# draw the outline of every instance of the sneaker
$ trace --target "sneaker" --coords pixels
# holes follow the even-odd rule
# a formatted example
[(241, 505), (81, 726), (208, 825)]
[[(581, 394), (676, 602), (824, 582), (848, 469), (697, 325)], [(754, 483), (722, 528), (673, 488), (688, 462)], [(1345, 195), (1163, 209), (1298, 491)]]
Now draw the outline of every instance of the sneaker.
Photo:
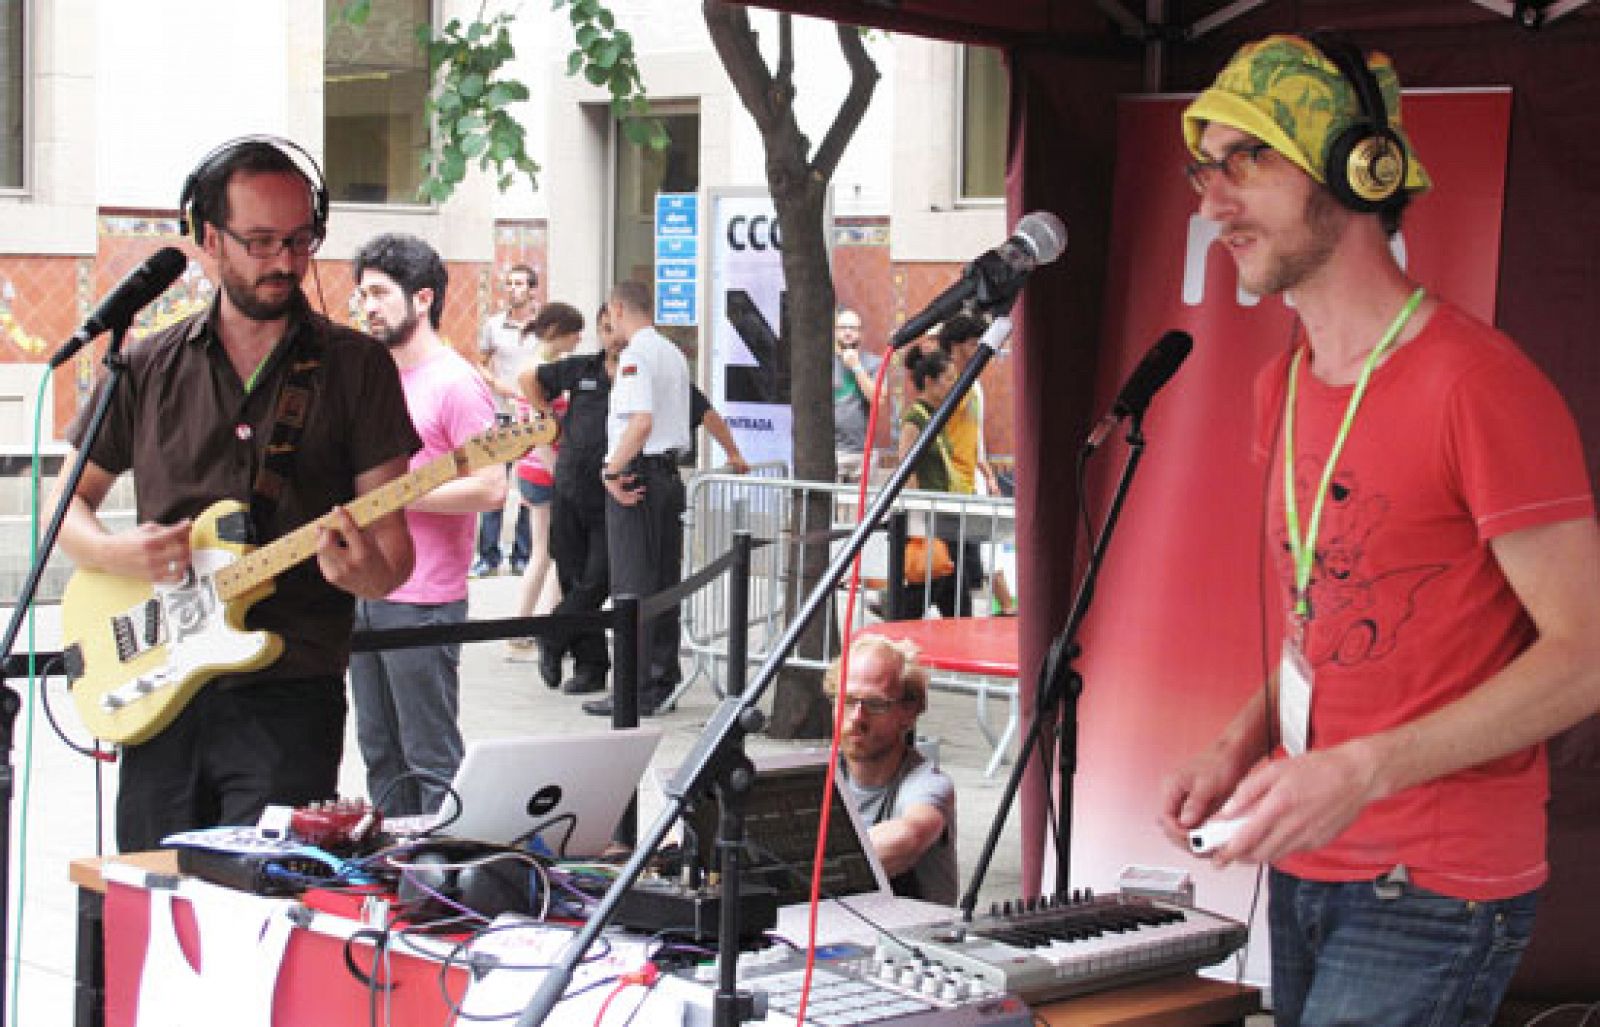
[(469, 577), (475, 579), (497, 576), (498, 572), (498, 567), (480, 558), (474, 562), (469, 571)]
[(510, 575), (519, 577), (523, 575), (526, 567), (526, 562), (521, 562), (513, 561), (510, 565)]

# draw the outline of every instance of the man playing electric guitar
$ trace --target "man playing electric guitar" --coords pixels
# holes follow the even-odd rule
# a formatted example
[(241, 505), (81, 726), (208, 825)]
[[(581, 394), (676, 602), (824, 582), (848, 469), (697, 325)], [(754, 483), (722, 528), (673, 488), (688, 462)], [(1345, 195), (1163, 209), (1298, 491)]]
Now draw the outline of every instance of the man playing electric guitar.
[[(226, 144), (206, 157), (186, 181), (180, 202), (219, 294), (209, 309), (129, 348), (127, 375), (117, 390), (63, 525), (59, 542), (79, 568), (173, 586), (191, 577), (191, 525), (218, 500), (237, 500), (250, 511), (255, 541), (271, 541), (315, 520), (315, 558), (278, 576), (273, 593), (250, 607), (242, 627), (273, 632), (283, 640), (282, 654), (262, 667), (215, 678), (157, 735), (123, 749), (117, 811), (117, 845), (124, 851), (153, 848), (171, 832), (213, 825), (253, 823), (267, 803), (300, 804), (335, 794), (346, 716), (344, 687), (354, 596), (381, 598), (408, 578), (414, 559), (402, 514), (391, 511), (360, 526), (343, 505), (403, 474), (420, 441), (412, 426), (394, 362), (382, 346), (313, 312), (299, 286), (325, 233), (328, 197), (316, 164), (288, 140), (251, 137)], [(131, 470), (136, 480), (138, 527), (111, 534), (95, 513), (116, 478)], [(223, 518), (214, 528), (242, 543), (242, 518)], [(85, 445), (86, 416), (68, 430), (73, 446)], [(173, 634), (192, 626), (167, 625)]]

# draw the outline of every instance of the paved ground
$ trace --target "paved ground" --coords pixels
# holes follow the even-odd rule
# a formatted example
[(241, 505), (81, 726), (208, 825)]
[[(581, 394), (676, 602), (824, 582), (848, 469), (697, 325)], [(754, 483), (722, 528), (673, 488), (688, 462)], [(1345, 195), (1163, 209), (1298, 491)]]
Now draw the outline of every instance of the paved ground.
[[(12, 910), (21, 909), (23, 934), (20, 949), (8, 945), (8, 953), (21, 952), (18, 1016), (12, 1022), (22, 1027), (71, 1023), (76, 898), (67, 880), (69, 860), (98, 851), (96, 824), (104, 822), (108, 839), (115, 777), (70, 751), (53, 733), (40, 714), (30, 735), (26, 719), (19, 720), (13, 757), (19, 779), (13, 830), (14, 856), (22, 872), (19, 888), (13, 891)], [(503, 642), (468, 645), (463, 658), (462, 724), (468, 739), (594, 729), (602, 722), (581, 712), (577, 700), (551, 691), (539, 681), (535, 664), (507, 662)], [(955, 777), (958, 786), (963, 889), (970, 878), (972, 860), (980, 850), (1001, 795), (1009, 764), (992, 779), (983, 776), (989, 748), (975, 725), (972, 698), (935, 693), (923, 733), (938, 739), (942, 766)], [(654, 720), (666, 731), (655, 764), (674, 767), (694, 743), (717, 700), (703, 679), (687, 693), (676, 711)], [(1017, 895), (1021, 835), (1013, 814), (982, 891), (983, 902)], [(476, 618), (508, 616), (513, 612), (515, 581), (497, 577), (472, 583), (472, 615)], [(364, 778), (352, 733), (348, 736), (341, 780), (342, 795), (365, 795)], [(82, 737), (63, 695), (51, 690), (67, 729)], [(646, 789), (640, 804), (646, 824), (660, 808), (654, 793)], [(755, 738), (751, 752), (793, 748), (790, 744)], [(54, 628), (47, 624), (40, 634), (40, 649), (56, 648)]]

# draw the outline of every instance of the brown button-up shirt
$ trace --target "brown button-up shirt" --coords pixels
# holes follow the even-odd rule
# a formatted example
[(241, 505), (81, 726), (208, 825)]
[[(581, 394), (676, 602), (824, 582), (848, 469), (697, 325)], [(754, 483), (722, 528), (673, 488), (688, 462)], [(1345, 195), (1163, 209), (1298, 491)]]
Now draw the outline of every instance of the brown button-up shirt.
[[(278, 393), (290, 369), (289, 355), (315, 334), (323, 363), (305, 425), (293, 454), (293, 466), (269, 523), (256, 525), (257, 538), (267, 543), (354, 497), (355, 476), (421, 447), (408, 414), (396, 365), (384, 347), (364, 334), (334, 324), (311, 310), (302, 295), (291, 314), (285, 335), (247, 392), (215, 333), (216, 306), (146, 338), (127, 350), (128, 372), (112, 399), (102, 432), (88, 449), (91, 461), (112, 476), (134, 472), (138, 520), (168, 524), (198, 516), (218, 500), (231, 499), (250, 505), (255, 480), (274, 426)], [(344, 674), (354, 598), (325, 581), (313, 557), (280, 575), (274, 593), (251, 608), (246, 626), (275, 632), (286, 640), (284, 656), (256, 676), (273, 679)], [(70, 441), (81, 448), (92, 402), (67, 430)], [(100, 380), (94, 401), (107, 382)]]

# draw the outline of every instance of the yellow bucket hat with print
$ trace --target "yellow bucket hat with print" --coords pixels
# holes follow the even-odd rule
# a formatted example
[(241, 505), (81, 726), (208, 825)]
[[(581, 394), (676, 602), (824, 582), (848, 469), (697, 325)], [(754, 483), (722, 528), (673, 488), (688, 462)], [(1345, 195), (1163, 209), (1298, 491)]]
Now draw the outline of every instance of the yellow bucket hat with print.
[[(1241, 47), (1211, 85), (1184, 110), (1182, 122), (1186, 145), (1197, 159), (1205, 158), (1198, 148), (1206, 124), (1218, 122), (1255, 136), (1324, 184), (1329, 145), (1362, 116), (1361, 103), (1357, 90), (1332, 61), (1304, 37), (1290, 35), (1274, 35)], [(1378, 85), (1388, 115), (1389, 127), (1404, 145), (1408, 166), (1403, 190), (1418, 193), (1428, 190), (1432, 184), (1400, 122), (1400, 81), (1387, 55), (1375, 52), (1367, 56), (1367, 65)]]

